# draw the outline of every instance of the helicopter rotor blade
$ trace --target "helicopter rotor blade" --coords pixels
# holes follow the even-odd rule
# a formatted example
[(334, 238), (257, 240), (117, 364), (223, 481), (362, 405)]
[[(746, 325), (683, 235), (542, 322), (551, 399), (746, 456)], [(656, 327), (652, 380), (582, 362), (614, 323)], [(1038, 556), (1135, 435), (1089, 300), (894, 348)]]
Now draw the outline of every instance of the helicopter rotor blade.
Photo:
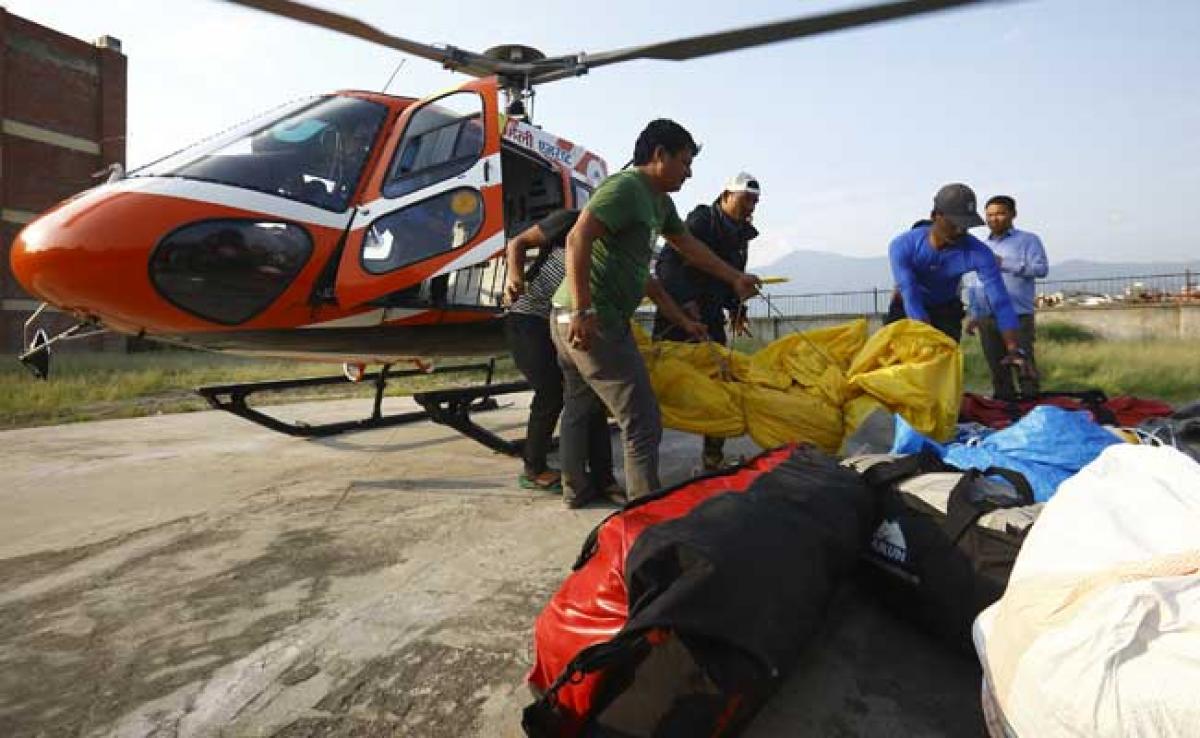
[(315, 7), (293, 0), (225, 0), (228, 2), (351, 36), (442, 64), (445, 68), (478, 77), (523, 71), (522, 65), (516, 65), (489, 58), (480, 54), (451, 46), (429, 45), (388, 34), (360, 20), (335, 12)]
[(680, 61), (853, 28), (995, 0), (902, 0), (880, 4), (791, 19), (646, 45), (572, 57), (555, 57), (536, 62), (536, 66), (547, 70), (531, 76), (532, 83), (543, 83), (580, 75), (595, 67), (638, 59), (648, 59)]

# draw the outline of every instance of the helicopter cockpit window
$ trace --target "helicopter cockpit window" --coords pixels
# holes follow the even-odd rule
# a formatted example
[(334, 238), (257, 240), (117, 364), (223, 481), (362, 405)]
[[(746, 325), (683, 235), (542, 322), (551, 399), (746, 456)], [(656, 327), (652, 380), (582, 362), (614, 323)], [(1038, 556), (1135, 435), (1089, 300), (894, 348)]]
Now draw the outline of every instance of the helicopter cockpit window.
[(483, 200), (479, 192), (471, 188), (456, 188), (388, 214), (373, 222), (365, 234), (361, 257), (364, 270), (373, 274), (386, 273), (464, 245), (476, 236), (484, 220)]
[(383, 191), (385, 197), (399, 197), (460, 173), (471, 167), (481, 154), (484, 146), (483, 101), (477, 93), (459, 91), (426, 104), (411, 115)]
[(310, 236), (302, 227), (288, 223), (219, 219), (194, 223), (177, 229), (160, 242), (151, 256), (149, 273), (156, 290), (171, 303), (199, 317), (226, 325), (240, 324), (260, 313), (276, 300), (293, 281), (310, 258), (313, 248)]
[(173, 176), (231, 185), (273, 194), (337, 212), (346, 210), (374, 141), (387, 114), (387, 108), (380, 104), (355, 97), (325, 97), (300, 109), (288, 108), (277, 116), (263, 120), (238, 136), (224, 137), (212, 144), (197, 146), (137, 171), (132, 176)]

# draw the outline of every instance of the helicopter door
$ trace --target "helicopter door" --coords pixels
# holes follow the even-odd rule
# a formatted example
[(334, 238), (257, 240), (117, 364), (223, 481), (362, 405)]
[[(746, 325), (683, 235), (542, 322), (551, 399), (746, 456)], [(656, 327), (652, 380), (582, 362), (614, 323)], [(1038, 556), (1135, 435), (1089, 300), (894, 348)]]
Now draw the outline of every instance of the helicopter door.
[(336, 292), (339, 303), (346, 307), (391, 295), (411, 293), (416, 300), (425, 281), (489, 259), (504, 248), (504, 235), (500, 156), (500, 125), (496, 79), (475, 80), (447, 93), (413, 104), (399, 118), (391, 140), (367, 186), (365, 202), (357, 212), (338, 273)]

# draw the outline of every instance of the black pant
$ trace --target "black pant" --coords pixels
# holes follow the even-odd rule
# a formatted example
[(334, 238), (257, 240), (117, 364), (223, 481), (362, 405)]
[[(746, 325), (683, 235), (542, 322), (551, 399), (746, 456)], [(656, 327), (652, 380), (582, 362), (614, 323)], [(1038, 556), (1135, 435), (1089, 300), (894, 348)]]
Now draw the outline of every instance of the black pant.
[[(1018, 399), (1017, 387), (1014, 383), (1012, 369), (1001, 363), (1008, 351), (994, 317), (988, 316), (979, 321), (979, 334), (983, 351), (991, 372), (993, 387), (993, 397), (1013, 402)], [(1035, 398), (1040, 390), (1034, 359), (1034, 348), (1036, 332), (1034, 313), (1019, 315), (1018, 344), (1025, 351), (1028, 361), (1033, 364), (1033, 370), (1030, 375), (1020, 377), (1019, 384), (1021, 396), (1027, 398)]]
[[(687, 333), (666, 318), (662, 313), (658, 312), (655, 318), (653, 329), (653, 341), (696, 342)], [(710, 311), (706, 314), (702, 312), (701, 319), (706, 325), (710, 340), (724, 347), (728, 342), (723, 311), (718, 308), (714, 314)], [(724, 437), (704, 436), (704, 450), (702, 456), (706, 463), (711, 459), (718, 457), (723, 457)]]
[[(964, 307), (960, 299), (956, 298), (949, 302), (937, 305), (924, 305), (929, 317), (929, 322), (932, 326), (951, 338), (957, 343), (961, 341), (965, 311)], [(885, 325), (907, 318), (902, 297), (897, 293), (893, 298), (884, 321)]]
[(507, 342), (517, 367), (533, 387), (534, 395), (529, 415), (523, 453), (526, 474), (533, 477), (547, 470), (547, 456), (559, 416), (563, 408), (563, 375), (558, 363), (557, 353), (550, 337), (548, 319), (520, 313), (508, 313), (504, 322)]

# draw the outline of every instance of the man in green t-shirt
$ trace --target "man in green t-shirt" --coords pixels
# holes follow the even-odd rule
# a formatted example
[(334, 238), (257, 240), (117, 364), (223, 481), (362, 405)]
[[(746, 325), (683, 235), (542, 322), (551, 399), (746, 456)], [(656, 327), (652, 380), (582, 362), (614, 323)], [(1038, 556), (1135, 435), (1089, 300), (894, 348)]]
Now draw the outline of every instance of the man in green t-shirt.
[(670, 297), (649, 271), (654, 245), (660, 234), (693, 266), (730, 284), (742, 300), (757, 293), (757, 278), (734, 269), (686, 230), (668, 193), (678, 191), (691, 173), (691, 162), (700, 149), (686, 129), (671, 120), (653, 120), (637, 138), (632, 167), (607, 178), (597, 189), (566, 239), (567, 277), (553, 298), (552, 334), (564, 375), (564, 403), (560, 443), (565, 502), (574, 508), (585, 504), (602, 492), (591, 487), (584, 466), (586, 424), (593, 391), (617, 420), (623, 435), (627, 496), (632, 499), (658, 489), (658, 447), (662, 436), (661, 415), (649, 378), (628, 324), (641, 300), (648, 294), (664, 315), (690, 335), (699, 339), (707, 335), (704, 325), (688, 316)]

